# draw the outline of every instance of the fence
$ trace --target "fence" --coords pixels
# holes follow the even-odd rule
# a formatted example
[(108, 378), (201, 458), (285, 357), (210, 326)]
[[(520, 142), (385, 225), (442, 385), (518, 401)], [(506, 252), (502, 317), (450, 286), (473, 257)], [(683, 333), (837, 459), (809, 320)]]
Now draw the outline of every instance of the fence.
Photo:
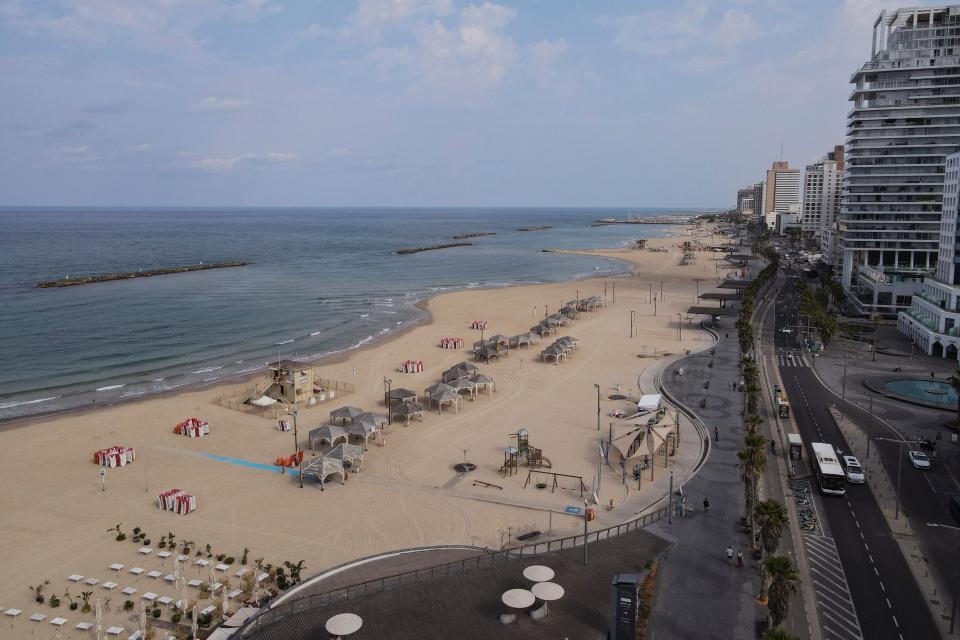
[[(291, 616), (299, 615), (344, 599), (375, 594), (391, 588), (464, 572), (469, 570), (491, 568), (507, 563), (552, 552), (575, 548), (584, 545), (584, 535), (580, 534), (507, 549), (492, 551), (469, 558), (373, 579), (321, 593), (311, 594), (290, 600), (278, 606), (266, 609), (241, 631), (242, 637), (254, 637), (259, 632)], [(671, 507), (665, 506), (621, 524), (590, 532), (586, 536), (587, 543), (610, 539), (641, 529), (665, 517)]]
[[(234, 410), (262, 417), (273, 417), (286, 409), (279, 409), (276, 405), (261, 407), (250, 404), (248, 400), (259, 397), (270, 387), (272, 380), (268, 375), (255, 384), (228, 395), (217, 396), (213, 401), (219, 405)], [(314, 402), (307, 406), (313, 406), (336, 401), (340, 396), (352, 394), (355, 388), (353, 384), (334, 380), (315, 377), (314, 384), (328, 392), (334, 391), (332, 395), (328, 393), (322, 396), (314, 394)], [(288, 407), (285, 403), (282, 407)]]

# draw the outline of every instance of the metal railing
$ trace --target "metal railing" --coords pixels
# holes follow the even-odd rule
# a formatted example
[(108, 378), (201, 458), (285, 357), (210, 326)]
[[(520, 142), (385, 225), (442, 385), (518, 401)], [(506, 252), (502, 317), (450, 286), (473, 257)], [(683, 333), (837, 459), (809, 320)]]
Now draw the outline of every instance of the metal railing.
[[(380, 593), (385, 590), (409, 584), (451, 575), (461, 574), (471, 570), (488, 569), (519, 560), (557, 551), (576, 548), (584, 545), (584, 534), (579, 534), (501, 550), (494, 550), (471, 557), (425, 568), (412, 570), (369, 580), (323, 592), (302, 596), (264, 610), (241, 630), (241, 636), (247, 638), (256, 636), (259, 632), (292, 616), (300, 615), (341, 600)], [(664, 518), (670, 506), (664, 506), (618, 525), (588, 532), (586, 538), (587, 544), (617, 537), (643, 528)]]

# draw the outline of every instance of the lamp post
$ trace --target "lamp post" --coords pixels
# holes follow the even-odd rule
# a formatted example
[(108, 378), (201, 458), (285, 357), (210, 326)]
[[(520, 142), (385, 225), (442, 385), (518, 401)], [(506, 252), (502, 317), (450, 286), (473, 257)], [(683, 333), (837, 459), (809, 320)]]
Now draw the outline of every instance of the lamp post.
[(596, 388), (597, 394), (597, 430), (600, 431), (600, 385), (594, 382), (594, 387)]
[(586, 567), (588, 563), (587, 536), (588, 536), (588, 501), (584, 499), (584, 514), (583, 518), (584, 528), (583, 555), (583, 563)]
[(392, 425), (392, 404), (390, 400), (390, 396), (391, 390), (392, 380), (384, 377), (385, 393), (385, 403), (388, 409), (388, 425)]
[[(957, 572), (957, 581), (954, 586), (952, 598), (949, 633), (953, 635), (955, 626), (955, 616), (957, 604), (957, 594), (960, 589), (960, 561), (958, 561)], [(960, 532), (960, 528), (933, 522), (928, 522), (925, 526), (932, 527), (937, 527)]]
[(297, 422), (298, 411), (294, 409), (287, 412), (293, 417), (294, 423), (295, 453), (298, 464), (299, 487), (303, 489), (302, 459), (300, 453), (298, 437)]
[(682, 312), (678, 312), (678, 341), (682, 341)]
[(899, 449), (898, 454), (897, 479), (895, 518), (897, 520), (899, 519), (901, 486), (903, 450), (903, 445), (908, 444), (918, 444), (920, 441), (912, 440), (900, 440), (889, 438), (874, 438), (875, 441), (879, 442), (883, 441), (896, 443)]

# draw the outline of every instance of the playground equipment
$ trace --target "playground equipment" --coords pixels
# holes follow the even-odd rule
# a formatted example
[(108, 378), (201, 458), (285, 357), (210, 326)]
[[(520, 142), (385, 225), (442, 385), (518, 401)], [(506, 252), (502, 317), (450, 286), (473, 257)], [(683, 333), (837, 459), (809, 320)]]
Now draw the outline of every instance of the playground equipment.
[(566, 474), (549, 471), (535, 470), (528, 470), (528, 475), (524, 484), (524, 489), (528, 486), (533, 478), (533, 474), (549, 476), (551, 480), (551, 494), (560, 485), (559, 478), (570, 479), (575, 480), (576, 484), (575, 490), (579, 490), (581, 498), (586, 490), (582, 477), (583, 476)]
[(504, 476), (516, 474), (518, 466), (522, 464), (532, 468), (551, 468), (552, 464), (549, 458), (543, 455), (541, 449), (531, 446), (529, 442), (529, 433), (525, 428), (521, 428), (517, 432), (508, 436), (512, 444), (504, 449), (504, 463), (500, 470)]

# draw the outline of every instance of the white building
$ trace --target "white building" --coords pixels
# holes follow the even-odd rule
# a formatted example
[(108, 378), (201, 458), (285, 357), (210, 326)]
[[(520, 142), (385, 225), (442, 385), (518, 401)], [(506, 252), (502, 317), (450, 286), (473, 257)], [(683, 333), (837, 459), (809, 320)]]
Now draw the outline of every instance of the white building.
[(960, 152), (946, 156), (943, 189), (943, 209), (940, 228), (937, 269), (935, 275), (924, 279), (921, 289), (913, 295), (910, 310), (898, 313), (898, 328), (901, 334), (909, 337), (928, 354), (954, 359), (960, 359), (960, 274), (960, 265), (957, 261), (960, 236), (957, 229), (960, 182)]
[(787, 162), (779, 161), (773, 163), (771, 169), (767, 170), (765, 182), (762, 191), (762, 218), (769, 229), (779, 229), (778, 214), (799, 214), (801, 198), (800, 171), (796, 169), (790, 169)]
[(871, 57), (850, 79), (855, 86), (850, 99), (855, 104), (848, 114), (843, 199), (839, 228), (842, 257), (842, 283), (861, 312), (890, 313), (911, 308), (911, 296), (920, 289), (924, 275), (932, 273), (937, 263), (945, 157), (960, 146), (960, 109), (956, 80), (960, 73), (960, 42), (956, 41), (960, 25), (960, 6), (884, 10), (874, 23)]

